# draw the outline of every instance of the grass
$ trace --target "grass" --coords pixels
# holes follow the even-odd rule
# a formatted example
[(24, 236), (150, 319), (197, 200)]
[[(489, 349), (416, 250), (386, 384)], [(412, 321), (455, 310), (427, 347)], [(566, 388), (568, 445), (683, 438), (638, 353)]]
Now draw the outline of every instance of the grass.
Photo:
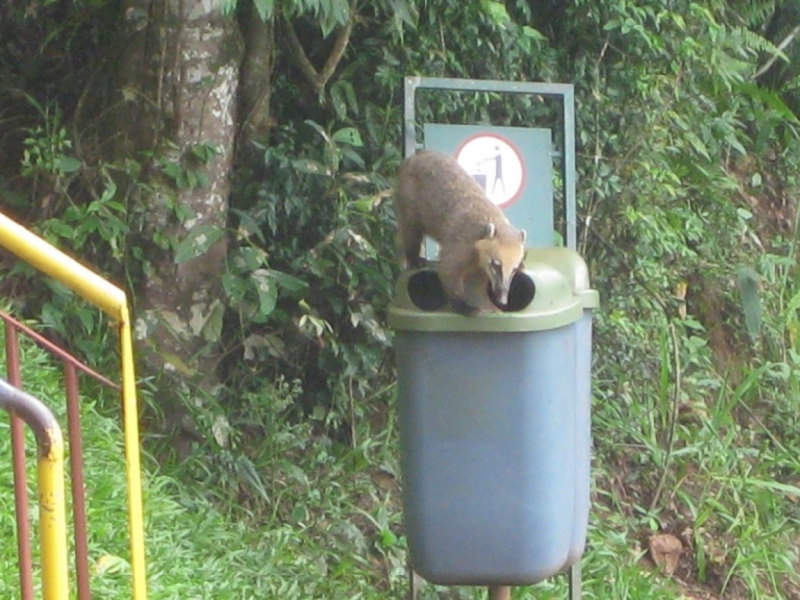
[[(292, 506), (292, 521), (264, 528), (245, 520), (233, 521), (225, 517), (203, 494), (179, 484), (173, 477), (158, 473), (151, 461), (145, 480), (145, 495), (149, 590), (151, 599), (310, 597), (357, 598), (362, 580), (344, 576), (357, 571), (365, 560), (368, 571), (374, 571), (371, 563), (354, 552), (339, 551), (343, 548), (362, 549), (368, 543), (359, 530), (334, 520), (324, 525), (312, 521), (304, 506), (311, 502), (329, 504), (332, 511), (347, 493), (336, 471), (328, 489), (318, 488), (316, 479), (303, 473), (303, 465), (297, 466), (292, 476), (301, 484), (294, 487), (296, 495), (285, 503)], [(82, 405), (86, 470), (90, 557), (92, 564), (92, 588), (98, 598), (130, 598), (124, 466), (120, 432), (116, 419), (102, 414), (95, 402), (87, 401)], [(37, 347), (25, 347), (24, 357), (26, 389), (49, 402), (63, 423), (59, 370)], [(0, 468), (0, 536), (4, 548), (13, 548), (13, 503), (10, 469)], [(18, 598), (14, 552), (0, 553), (0, 597)], [(0, 425), (0, 454), (5, 462), (10, 457), (8, 426), (5, 420)], [(313, 528), (327, 531), (326, 540), (309, 534)], [(317, 452), (316, 464), (331, 464), (330, 458)]]
[[(596, 370), (594, 492), (588, 549), (583, 561), (584, 599), (761, 598), (796, 598), (800, 448), (793, 398), (764, 397), (764, 382), (785, 385), (794, 372), (780, 364), (766, 364), (745, 375), (736, 386), (708, 376), (704, 355), (688, 337), (680, 340), (684, 360), (679, 394), (674, 394), (674, 366), (632, 386), (611, 366)], [(298, 598), (379, 600), (405, 597), (405, 550), (399, 497), (396, 431), (392, 409), (385, 411), (379, 427), (366, 419), (356, 427), (356, 443), (347, 447), (319, 434), (313, 422), (290, 423), (280, 417), (296, 391), (282, 383), (245, 402), (260, 409), (247, 417), (269, 434), (256, 445), (235, 436), (224, 450), (209, 446), (167, 470), (146, 456), (145, 496), (149, 597), (166, 600)], [(97, 598), (130, 598), (124, 467), (118, 418), (108, 412), (109, 397), (84, 398), (83, 410), (92, 587)], [(59, 368), (35, 346), (24, 345), (25, 389), (45, 400), (63, 420)], [(0, 424), (0, 535), (4, 548), (13, 548), (13, 523), (8, 426), (4, 419)], [(662, 575), (646, 558), (648, 535), (659, 531), (672, 533), (688, 543), (674, 576)], [(556, 577), (537, 585), (513, 590), (515, 600), (567, 599), (566, 578)], [(15, 554), (0, 552), (0, 598), (17, 598)], [(421, 600), (484, 598), (481, 588), (449, 588), (427, 585), (420, 594)], [(663, 491), (654, 506), (650, 506), (661, 478)], [(772, 401), (767, 417), (758, 403)], [(232, 431), (241, 431), (245, 424), (232, 422)], [(672, 410), (677, 397), (681, 411)]]
[[(602, 394), (595, 407), (595, 438), (602, 440), (596, 474), (603, 487), (597, 504), (615, 508), (624, 518), (625, 527), (646, 537), (649, 531), (665, 531), (686, 539), (686, 549), (675, 577), (710, 592), (714, 598), (798, 598), (797, 543), (800, 532), (796, 502), (800, 495), (800, 467), (795, 398), (784, 391), (796, 386), (795, 370), (783, 362), (753, 361), (726, 376), (715, 376), (705, 343), (688, 328), (671, 339), (662, 338), (662, 372), (638, 378), (634, 387), (627, 384), (622, 368), (607, 366), (595, 388)], [(654, 501), (653, 495), (663, 479), (663, 493)], [(668, 358), (676, 348), (675, 359)]]

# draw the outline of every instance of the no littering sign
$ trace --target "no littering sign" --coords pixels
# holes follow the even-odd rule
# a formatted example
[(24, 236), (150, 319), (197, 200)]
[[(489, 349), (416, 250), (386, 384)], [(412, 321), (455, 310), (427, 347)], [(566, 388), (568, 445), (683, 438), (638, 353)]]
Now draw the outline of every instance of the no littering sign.
[(526, 173), (521, 151), (509, 140), (499, 135), (487, 133), (478, 133), (468, 138), (456, 152), (456, 160), (483, 188), (488, 199), (501, 208), (509, 207), (521, 196), (526, 180)]

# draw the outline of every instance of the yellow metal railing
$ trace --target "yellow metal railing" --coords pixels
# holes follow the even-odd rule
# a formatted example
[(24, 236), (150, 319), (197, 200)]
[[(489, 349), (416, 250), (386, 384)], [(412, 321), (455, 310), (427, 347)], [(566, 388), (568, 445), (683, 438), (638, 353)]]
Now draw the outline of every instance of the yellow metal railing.
[(71, 258), (0, 212), (0, 247), (4, 247), (26, 262), (65, 285), (85, 299), (100, 308), (117, 322), (119, 330), (122, 390), (123, 420), (128, 500), (133, 600), (146, 600), (147, 596), (141, 476), (137, 402), (130, 316), (125, 292)]
[(51, 411), (40, 401), (0, 379), (0, 408), (19, 416), (35, 433), (38, 450), (38, 495), (39, 503), (43, 600), (65, 600), (69, 594), (68, 575), (67, 533), (65, 509), (64, 462), (64, 444), (61, 430)]

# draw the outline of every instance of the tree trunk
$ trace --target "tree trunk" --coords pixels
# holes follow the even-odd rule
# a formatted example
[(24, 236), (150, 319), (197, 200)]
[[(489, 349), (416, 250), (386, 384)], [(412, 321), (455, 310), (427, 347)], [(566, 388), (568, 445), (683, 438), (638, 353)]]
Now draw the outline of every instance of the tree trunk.
[(271, 101), (272, 77), (275, 61), (274, 16), (263, 21), (251, 0), (243, 0), (240, 9), (239, 23), (243, 38), (245, 49), (240, 72), (239, 109), (241, 126), (237, 143), (239, 152), (246, 164), (240, 166), (245, 167), (249, 166), (251, 155), (255, 154), (252, 144), (254, 140), (265, 142), (272, 124), (271, 109)]
[[(218, 2), (205, 0), (128, 0), (123, 9), (129, 44), (121, 65), (122, 107), (120, 127), (123, 157), (146, 156), (143, 174), (137, 178), (137, 201), (146, 253), (143, 279), (138, 282), (136, 332), (144, 362), (145, 375), (176, 374), (179, 381), (192, 381), (213, 394), (217, 385), (217, 345), (223, 310), (221, 281), (227, 249), (226, 226), (236, 123), (235, 110), (241, 44), (234, 21), (220, 13)], [(177, 426), (184, 413), (173, 405), (164, 412)]]

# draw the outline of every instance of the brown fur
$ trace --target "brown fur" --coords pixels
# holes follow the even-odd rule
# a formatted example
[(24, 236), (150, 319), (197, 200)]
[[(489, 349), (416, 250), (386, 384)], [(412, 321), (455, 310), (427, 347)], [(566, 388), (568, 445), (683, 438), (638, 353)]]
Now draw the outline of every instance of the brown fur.
[(424, 236), (428, 235), (440, 244), (440, 255), (437, 270), (446, 295), (460, 312), (473, 313), (478, 309), (466, 302), (464, 280), (474, 280), (478, 274), (491, 288), (498, 303), (506, 304), (511, 279), (520, 266), (524, 257), (525, 232), (514, 228), (499, 208), (489, 201), (476, 181), (450, 156), (434, 152), (424, 151), (407, 158), (400, 167), (395, 195), (395, 204), (399, 240), (406, 266), (415, 267), (421, 265), (420, 250)]

